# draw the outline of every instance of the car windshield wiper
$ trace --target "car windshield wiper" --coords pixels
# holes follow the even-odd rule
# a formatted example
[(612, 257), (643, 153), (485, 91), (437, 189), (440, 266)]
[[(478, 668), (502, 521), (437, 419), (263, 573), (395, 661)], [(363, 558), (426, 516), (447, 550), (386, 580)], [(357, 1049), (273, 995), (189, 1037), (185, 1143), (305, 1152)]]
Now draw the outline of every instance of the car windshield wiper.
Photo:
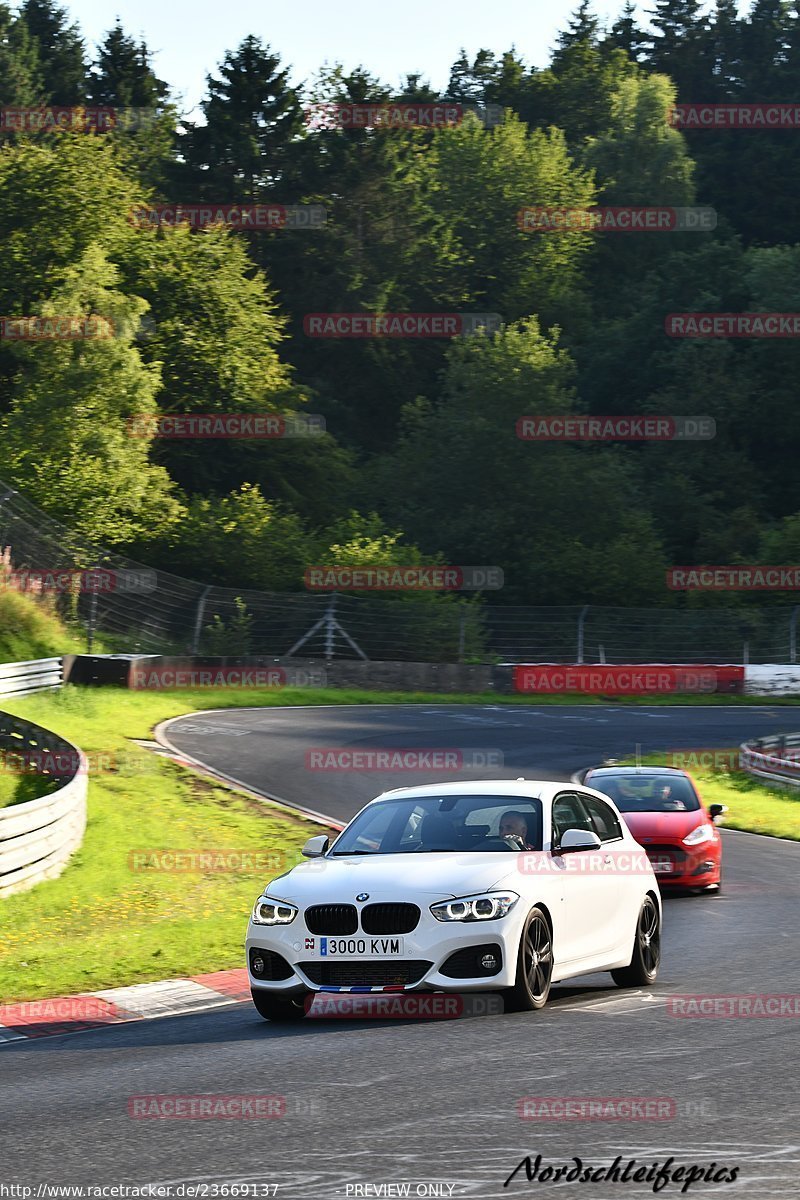
[(352, 850), (348, 851), (333, 852), (329, 857), (353, 856), (362, 856), (367, 855), (380, 854), (382, 851), (358, 850)]

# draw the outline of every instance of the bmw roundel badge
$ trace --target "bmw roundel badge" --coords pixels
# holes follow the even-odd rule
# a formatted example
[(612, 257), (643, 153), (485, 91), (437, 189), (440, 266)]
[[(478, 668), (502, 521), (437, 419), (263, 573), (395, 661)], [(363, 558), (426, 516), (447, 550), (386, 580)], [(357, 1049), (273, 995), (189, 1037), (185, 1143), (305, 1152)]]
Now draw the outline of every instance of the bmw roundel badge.
[(356, 895), (356, 900), (360, 902), (366, 901), (369, 897), (369, 893), (363, 892)]

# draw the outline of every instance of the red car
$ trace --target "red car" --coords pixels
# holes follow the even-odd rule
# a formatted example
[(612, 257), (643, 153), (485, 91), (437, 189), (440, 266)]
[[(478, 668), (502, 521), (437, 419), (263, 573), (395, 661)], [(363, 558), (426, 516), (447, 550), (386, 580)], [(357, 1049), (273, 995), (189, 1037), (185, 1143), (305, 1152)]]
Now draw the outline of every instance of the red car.
[(583, 783), (604, 793), (613, 800), (635, 838), (645, 850), (660, 883), (673, 887), (687, 887), (719, 892), (721, 884), (722, 841), (715, 823), (727, 809), (725, 805), (713, 804), (706, 809), (694, 782), (687, 772), (674, 768), (609, 766), (590, 768), (583, 778)]

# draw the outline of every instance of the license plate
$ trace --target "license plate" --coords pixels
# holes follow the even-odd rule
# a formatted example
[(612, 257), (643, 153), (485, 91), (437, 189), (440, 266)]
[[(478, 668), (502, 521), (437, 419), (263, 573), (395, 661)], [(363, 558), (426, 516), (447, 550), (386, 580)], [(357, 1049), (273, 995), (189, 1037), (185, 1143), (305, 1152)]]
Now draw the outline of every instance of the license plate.
[(404, 941), (403, 937), (387, 936), (366, 937), (362, 936), (350, 937), (323, 937), (305, 938), (305, 952), (310, 952), (314, 958), (399, 958), (404, 956)]
[(671, 859), (664, 857), (662, 858), (655, 858), (651, 859), (651, 864), (655, 874), (671, 874), (674, 870), (674, 864)]

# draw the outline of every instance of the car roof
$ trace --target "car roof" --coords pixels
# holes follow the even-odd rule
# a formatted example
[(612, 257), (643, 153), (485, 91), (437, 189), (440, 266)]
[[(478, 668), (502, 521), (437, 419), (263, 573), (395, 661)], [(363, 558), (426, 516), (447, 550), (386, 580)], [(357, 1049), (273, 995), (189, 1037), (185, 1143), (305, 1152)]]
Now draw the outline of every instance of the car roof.
[(600, 774), (612, 774), (649, 775), (674, 774), (687, 777), (687, 772), (682, 769), (673, 767), (643, 766), (636, 766), (622, 765), (620, 766), (603, 766), (590, 768), (587, 774), (593, 776)]
[(489, 794), (500, 797), (536, 799), (547, 800), (560, 790), (569, 789), (571, 785), (563, 781), (524, 779), (487, 779), (479, 780), (410, 786), (387, 791), (376, 797), (371, 803), (388, 799), (410, 799), (431, 796), (456, 795), (472, 796)]

